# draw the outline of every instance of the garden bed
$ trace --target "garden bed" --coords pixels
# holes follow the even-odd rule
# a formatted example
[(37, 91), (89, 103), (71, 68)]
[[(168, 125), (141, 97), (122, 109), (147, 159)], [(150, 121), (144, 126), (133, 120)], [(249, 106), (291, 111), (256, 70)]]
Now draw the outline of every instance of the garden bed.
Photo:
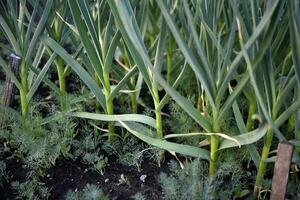
[[(144, 163), (140, 172), (135, 168), (126, 166), (116, 163), (111, 162), (103, 175), (97, 172), (89, 170), (89, 167), (79, 162), (73, 162), (69, 160), (58, 160), (55, 166), (48, 170), (45, 177), (40, 180), (50, 191), (50, 195), (49, 199), (61, 200), (64, 199), (69, 190), (77, 191), (83, 188), (88, 184), (92, 184), (97, 186), (102, 189), (104, 193), (108, 195), (109, 199), (120, 200), (132, 199), (133, 196), (138, 193), (142, 193), (149, 199), (158, 200), (162, 199), (162, 195), (160, 187), (156, 184), (156, 179), (162, 169), (152, 163)], [(10, 181), (18, 181), (22, 182), (26, 180), (26, 171), (18, 161), (10, 161), (6, 166), (10, 169), (9, 171)], [(11, 187), (10, 183), (6, 182), (0, 191), (1, 197), (3, 199), (14, 199), (17, 197), (16, 192)], [(127, 180), (122, 183), (122, 175)], [(146, 179), (142, 179), (144, 175), (146, 175)], [(113, 158), (108, 160), (114, 161)]]
[(281, 195), (291, 200), (300, 198), (300, 179), (299, 175), (300, 155), (300, 29), (299, 0), (260, 0), (246, 1), (184, 0), (180, 1), (148, 0), (48, 0), (42, 1), (2, 0), (0, 7), (0, 199), (18, 199), (115, 200), (120, 199), (151, 200), (164, 199), (168, 200), (269, 199), (271, 194), (272, 179), (274, 172), (274, 163), (281, 153), (277, 153), (278, 144), (286, 144), (290, 147), (291, 163), (287, 162), (285, 175), (290, 174), (286, 194)]

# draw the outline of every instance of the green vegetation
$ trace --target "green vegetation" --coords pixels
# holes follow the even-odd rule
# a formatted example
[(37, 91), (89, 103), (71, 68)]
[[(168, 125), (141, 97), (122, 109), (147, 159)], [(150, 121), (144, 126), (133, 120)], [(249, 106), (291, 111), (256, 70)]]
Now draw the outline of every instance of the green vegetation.
[(75, 191), (68, 191), (65, 198), (67, 200), (108, 200), (108, 197), (105, 196), (101, 189), (94, 185), (91, 185), (87, 184), (82, 190), (74, 192)]
[[(299, 185), (300, 137), (300, 4), (299, 0), (255, 0), (251, 1), (233, 0), (226, 1), (202, 0), (131, 0), (46, 0), (13, 0), (0, 2), (0, 92), (3, 97), (0, 106), (0, 188), (9, 184), (19, 198), (38, 199), (51, 199), (51, 190), (44, 185), (47, 174), (60, 160), (83, 164), (87, 170), (105, 176), (106, 170), (116, 163), (122, 166), (133, 167), (142, 173), (145, 162), (165, 167), (171, 155), (175, 160), (168, 166), (170, 173), (161, 173), (157, 180), (165, 199), (207, 199), (268, 198), (277, 147), (279, 142), (288, 141), (295, 145), (288, 192), (289, 197), (299, 198), (299, 191), (290, 185)], [(97, 185), (87, 184), (82, 190), (67, 192), (65, 199), (108, 199)], [(20, 162), (27, 177), (17, 181), (12, 178), (11, 162)], [(10, 80), (14, 85), (11, 105), (7, 105), (6, 95), (10, 92), (4, 80)], [(144, 190), (129, 196), (134, 199), (144, 199), (149, 197)]]

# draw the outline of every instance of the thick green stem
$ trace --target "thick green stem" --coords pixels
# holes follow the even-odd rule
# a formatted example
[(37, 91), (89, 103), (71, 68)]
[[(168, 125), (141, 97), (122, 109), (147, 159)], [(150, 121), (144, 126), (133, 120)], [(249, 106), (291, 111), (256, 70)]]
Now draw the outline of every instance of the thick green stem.
[[(160, 102), (160, 100), (156, 83), (155, 82), (152, 84), (153, 94), (153, 99), (155, 108), (156, 122), (156, 126), (157, 138), (161, 139), (162, 141), (163, 137), (162, 118), (161, 112), (161, 108), (158, 107)], [(158, 154), (159, 158), (159, 159), (158, 163), (160, 167), (160, 163), (164, 161), (165, 157), (165, 152), (164, 150), (160, 150)]]
[[(115, 129), (114, 122), (108, 122), (109, 139), (111, 141), (114, 137), (115, 133)], [(106, 101), (106, 104), (107, 114), (114, 114), (113, 111), (113, 105), (112, 101)]]
[(22, 115), (25, 116), (27, 115), (28, 111), (28, 103), (26, 97), (28, 92), (25, 90), (23, 88), (20, 92), (21, 103)]
[(273, 135), (272, 129), (270, 129), (267, 133), (264, 139), (264, 144), (261, 156), (261, 158), (257, 174), (256, 179), (254, 191), (254, 196), (257, 197), (261, 188), (262, 182), (263, 179), (266, 171), (267, 164), (265, 161), (268, 157), (272, 143)]
[(21, 64), (20, 78), (21, 76), (21, 87), (22, 87), (20, 91), (21, 107), (23, 117), (24, 116), (26, 116), (28, 112), (28, 104), (26, 96), (27, 96), (28, 90), (27, 72), (26, 65), (23, 61)]
[(218, 137), (216, 136), (211, 136), (211, 143), (210, 156), (209, 171), (209, 175), (212, 176), (215, 174), (216, 165), (217, 155), (216, 150), (217, 152), (218, 144)]
[(64, 110), (66, 109), (66, 78), (64, 74), (64, 64), (63, 60), (59, 57), (58, 57), (55, 62), (56, 64), (58, 76), (59, 82), (60, 93), (61, 109)]
[[(137, 112), (138, 105), (137, 102), (136, 92), (132, 92), (131, 94), (130, 92), (131, 104), (132, 113), (136, 114)], [(136, 83), (135, 77), (131, 77), (130, 80), (131, 84), (133, 85), (137, 84)]]
[(156, 122), (157, 134), (159, 139), (163, 139), (163, 135), (162, 124), (162, 118), (161, 111), (156, 110)]
[[(210, 176), (213, 176), (215, 173), (216, 169), (217, 155), (217, 151), (219, 143), (219, 139), (218, 136), (211, 136), (210, 153), (209, 173)], [(218, 116), (214, 115), (213, 130), (214, 133), (216, 133), (220, 132), (220, 125), (218, 120), (216, 120)]]
[[(109, 100), (110, 90), (110, 86), (109, 73), (105, 73), (105, 71), (103, 75), (104, 79), (105, 85), (104, 91), (105, 89), (106, 106), (106, 113), (112, 115), (110, 114), (114, 114), (113, 109), (113, 104), (112, 100)], [(115, 129), (114, 122), (108, 122), (108, 129), (109, 133), (108, 138), (110, 142), (114, 137), (115, 133)]]
[(202, 102), (201, 91), (199, 91), (198, 94), (197, 106), (197, 110), (200, 112), (203, 112), (202, 106)]
[(132, 113), (135, 114), (137, 113), (137, 104), (136, 93), (135, 92), (130, 94), (131, 101), (131, 105)]
[(162, 121), (162, 119), (161, 111), (162, 110), (158, 109), (158, 107), (160, 100), (158, 92), (157, 86), (154, 82), (153, 87), (153, 92), (154, 96), (153, 97), (155, 109), (156, 121), (157, 136), (159, 139), (163, 139)]
[(290, 116), (290, 117), (288, 121), (287, 133), (285, 135), (286, 139), (289, 140), (293, 139), (293, 133), (295, 125), (294, 120), (295, 122), (294, 117), (294, 115)]
[(252, 101), (250, 102), (249, 103), (249, 108), (247, 122), (246, 127), (247, 131), (251, 131), (253, 128), (254, 124), (254, 120), (252, 118), (253, 114), (255, 114), (256, 108), (256, 101)]
[[(98, 113), (100, 112), (100, 104), (96, 98), (95, 100), (95, 112)], [(95, 71), (94, 78), (94, 79), (96, 83), (100, 88), (101, 84), (101, 83), (98, 77), (96, 72)]]
[[(156, 83), (155, 80), (152, 84), (153, 99), (154, 103), (156, 119), (156, 128), (157, 138), (163, 140), (164, 134), (163, 136), (162, 118), (161, 112), (161, 108), (159, 108), (160, 99), (158, 91), (158, 88)], [(161, 149), (158, 153), (159, 158), (158, 163), (159, 167), (161, 162), (162, 163), (164, 161), (165, 157), (165, 150)]]
[(64, 73), (64, 64), (63, 60), (59, 57), (58, 59), (57, 57), (57, 69), (59, 82), (59, 86), (61, 93), (66, 93), (66, 83)]

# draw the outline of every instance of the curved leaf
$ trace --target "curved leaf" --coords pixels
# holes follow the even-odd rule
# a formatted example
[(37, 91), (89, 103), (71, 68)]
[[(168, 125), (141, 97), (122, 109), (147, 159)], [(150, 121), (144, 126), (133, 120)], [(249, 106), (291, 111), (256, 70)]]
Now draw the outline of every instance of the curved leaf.
[(79, 117), (81, 118), (97, 120), (104, 121), (112, 121), (117, 122), (121, 120), (122, 121), (126, 121), (139, 122), (150, 126), (155, 128), (156, 126), (155, 122), (156, 123), (154, 119), (148, 116), (139, 114), (117, 114), (113, 115), (103, 114), (90, 113), (86, 112), (75, 112), (67, 114), (74, 117)]
[[(231, 137), (238, 141), (241, 146), (254, 143), (255, 142), (259, 140), (266, 134), (268, 129), (269, 129), (269, 125), (265, 124), (253, 131), (239, 135), (235, 136), (233, 136)], [(230, 148), (238, 146), (237, 143), (231, 140), (228, 140), (226, 139), (221, 141), (219, 147), (217, 151), (223, 149)]]
[(207, 150), (192, 146), (174, 143), (159, 139), (151, 137), (144, 133), (146, 133), (150, 131), (150, 130), (146, 128), (146, 127), (136, 123), (127, 123), (120, 121), (119, 121), (121, 125), (134, 135), (143, 141), (149, 144), (166, 150), (172, 152), (180, 153), (181, 154), (203, 159), (208, 160), (210, 159), (209, 152)]

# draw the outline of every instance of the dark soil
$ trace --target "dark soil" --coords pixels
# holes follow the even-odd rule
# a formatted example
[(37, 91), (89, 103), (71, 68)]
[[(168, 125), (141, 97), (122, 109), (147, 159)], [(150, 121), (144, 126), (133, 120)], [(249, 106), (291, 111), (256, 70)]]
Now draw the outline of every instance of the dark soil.
[[(156, 182), (156, 178), (163, 169), (158, 167), (152, 163), (144, 163), (141, 172), (138, 172), (135, 168), (122, 165), (110, 159), (111, 163), (107, 166), (103, 175), (95, 171), (90, 170), (89, 168), (81, 163), (68, 160), (59, 160), (54, 167), (48, 170), (47, 175), (41, 179), (50, 190), (51, 195), (50, 199), (57, 200), (64, 199), (64, 197), (69, 190), (80, 190), (87, 184), (94, 184), (98, 186), (109, 196), (109, 199), (116, 200), (123, 200), (130, 199), (130, 197), (139, 192), (145, 195), (147, 199), (156, 200), (162, 199), (162, 194), (160, 188)], [(26, 177), (26, 170), (22, 168), (22, 164), (14, 160), (6, 163), (9, 170), (9, 174), (12, 175), (9, 182), (15, 181), (17, 180), (21, 182), (25, 181)], [(15, 195), (9, 184), (11, 183), (5, 183), (2, 188), (0, 186), (0, 199), (14, 199)], [(122, 173), (128, 181), (127, 183), (120, 183), (120, 180)], [(147, 176), (144, 183), (140, 179), (141, 175), (145, 175)]]
[(17, 160), (11, 159), (11, 160), (9, 159), (6, 161), (6, 165), (9, 176), (7, 182), (4, 183), (2, 187), (0, 185), (0, 198), (1, 200), (15, 199), (14, 196), (14, 192), (10, 185), (11, 182), (19, 180), (18, 181), (22, 182), (26, 180), (26, 170), (22, 168), (22, 163)]
[[(89, 170), (84, 166), (77, 165), (71, 162), (59, 162), (54, 168), (50, 170), (50, 176), (46, 182), (48, 187), (52, 187), (51, 194), (51, 199), (62, 199), (66, 192), (70, 189), (79, 189), (83, 188), (87, 184), (94, 184), (100, 187), (105, 193), (109, 195), (110, 199), (118, 200), (129, 199), (133, 195), (139, 192), (143, 192), (150, 199), (162, 199), (160, 190), (156, 182), (156, 177), (161, 169), (151, 163), (145, 163), (140, 173), (135, 168), (122, 165), (118, 163), (111, 163), (110, 166), (107, 166), (103, 176), (99, 173)], [(128, 183), (120, 184), (121, 173), (128, 181)], [(143, 183), (140, 179), (140, 175), (147, 175), (147, 177)]]

